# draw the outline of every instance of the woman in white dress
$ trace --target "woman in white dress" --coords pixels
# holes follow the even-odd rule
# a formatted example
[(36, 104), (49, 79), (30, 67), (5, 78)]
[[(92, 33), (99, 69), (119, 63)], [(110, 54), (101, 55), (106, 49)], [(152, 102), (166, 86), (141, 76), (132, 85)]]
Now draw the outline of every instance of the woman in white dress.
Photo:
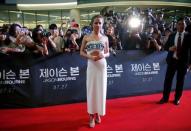
[(106, 101), (107, 80), (107, 63), (105, 57), (109, 57), (109, 47), (108, 40), (107, 36), (106, 36), (102, 34), (103, 18), (101, 15), (97, 15), (93, 17), (92, 22), (93, 31), (90, 35), (84, 36), (81, 47), (80, 51), (80, 55), (88, 59), (87, 72), (86, 84), (87, 92), (87, 113), (88, 111), (90, 118), (89, 125), (92, 129), (95, 125), (95, 123), (101, 123), (101, 120), (100, 115), (103, 116), (105, 115)]

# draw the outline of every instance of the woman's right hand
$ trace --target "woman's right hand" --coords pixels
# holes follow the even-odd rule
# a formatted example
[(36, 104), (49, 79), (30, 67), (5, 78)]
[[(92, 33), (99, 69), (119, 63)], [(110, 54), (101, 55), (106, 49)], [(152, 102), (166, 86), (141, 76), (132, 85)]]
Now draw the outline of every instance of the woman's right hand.
[(91, 56), (90, 59), (94, 61), (97, 61), (103, 58), (105, 56), (101, 55), (97, 55), (99, 56)]
[(95, 51), (90, 54), (90, 59), (93, 59), (91, 60), (96, 61), (100, 59), (100, 55), (99, 51)]
[(90, 59), (94, 61), (97, 61), (97, 56), (90, 56)]

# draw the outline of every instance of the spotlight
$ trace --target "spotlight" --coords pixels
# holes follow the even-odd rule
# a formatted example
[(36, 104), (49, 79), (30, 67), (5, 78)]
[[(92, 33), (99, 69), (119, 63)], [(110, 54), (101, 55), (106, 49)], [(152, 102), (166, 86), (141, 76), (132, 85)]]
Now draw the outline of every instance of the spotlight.
[(130, 28), (138, 28), (141, 24), (141, 20), (137, 17), (131, 17), (129, 20), (128, 25), (129, 23)]

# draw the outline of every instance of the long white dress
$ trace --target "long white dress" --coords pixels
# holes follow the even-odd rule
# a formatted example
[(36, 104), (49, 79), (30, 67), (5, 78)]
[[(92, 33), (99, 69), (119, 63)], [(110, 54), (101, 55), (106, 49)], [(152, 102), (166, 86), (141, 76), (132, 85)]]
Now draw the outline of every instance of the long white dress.
[[(97, 113), (102, 116), (105, 115), (106, 101), (107, 75), (107, 63), (105, 58), (103, 58), (97, 61), (94, 61), (90, 59), (88, 59), (87, 74), (86, 84), (87, 90), (87, 105), (88, 113), (91, 114)], [(86, 44), (86, 48), (87, 54), (92, 54), (92, 52), (99, 51), (97, 52), (104, 53), (104, 45), (102, 41), (91, 41)]]

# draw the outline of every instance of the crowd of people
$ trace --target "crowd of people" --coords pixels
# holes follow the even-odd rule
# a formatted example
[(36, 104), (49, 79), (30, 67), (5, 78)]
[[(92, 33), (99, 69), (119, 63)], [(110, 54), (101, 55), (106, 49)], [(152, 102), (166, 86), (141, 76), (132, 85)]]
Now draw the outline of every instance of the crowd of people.
[[(106, 30), (106, 35), (109, 29), (111, 28), (115, 29), (114, 30), (112, 35), (114, 39), (112, 40), (109, 36), (110, 45), (113, 49), (134, 50), (144, 50), (159, 51), (163, 50), (166, 43), (170, 34), (176, 31), (176, 25), (178, 17), (175, 19), (174, 17), (170, 20), (165, 17), (164, 18), (165, 14), (162, 9), (158, 11), (154, 11), (151, 9), (141, 10), (137, 8), (131, 8), (126, 14), (118, 13), (111, 10), (102, 13), (105, 17), (105, 25), (104, 30)], [(179, 16), (180, 17), (184, 17), (186, 22), (187, 27), (186, 28), (186, 32), (191, 32), (191, 22), (190, 17), (186, 16)], [(137, 24), (137, 21), (133, 21), (134, 25), (130, 25), (131, 20), (135, 18), (137, 18), (138, 22)]]
[(37, 25), (36, 28), (31, 31), (26, 27), (24, 27), (20, 24), (18, 23), (14, 23), (9, 26), (4, 26), (4, 28), (1, 28), (0, 41), (0, 52), (6, 55), (18, 53), (21, 53), (29, 55), (29, 54), (35, 56), (44, 56), (62, 52), (69, 52), (77, 50), (79, 50), (79, 43), (78, 45), (77, 40), (79, 37), (78, 30), (72, 28), (68, 29), (66, 33), (64, 34), (60, 31), (56, 24), (51, 24), (48, 31), (45, 30), (42, 25)]
[[(161, 11), (155, 12), (150, 9), (144, 11), (137, 8), (133, 8), (125, 14), (115, 12), (112, 10), (101, 11), (100, 13), (104, 18), (104, 23), (102, 33), (107, 36), (109, 40), (109, 44), (110, 52), (115, 56), (117, 50), (138, 50), (136, 49), (145, 50), (158, 51), (162, 50), (169, 36), (172, 32), (176, 30), (176, 21), (172, 20), (169, 24), (164, 18), (165, 14)], [(54, 23), (50, 25), (48, 30), (45, 30), (42, 25), (37, 25), (35, 29), (29, 29), (25, 27), (18, 23), (14, 23), (10, 25), (5, 25), (0, 28), (0, 50), (1, 54), (10, 55), (8, 54), (18, 53), (31, 54), (34, 56), (45, 56), (50, 55), (55, 53), (74, 52), (79, 51), (81, 44), (84, 35), (90, 34), (92, 30), (91, 26), (92, 23), (83, 27), (80, 30), (79, 24), (72, 20), (71, 25), (68, 29), (64, 29), (61, 24), (59, 27)], [(129, 25), (129, 20), (134, 17), (139, 18), (140, 22), (136, 28)], [(187, 26), (186, 31), (189, 32), (191, 31), (190, 27), (191, 25), (190, 17), (185, 17), (186, 22)]]

